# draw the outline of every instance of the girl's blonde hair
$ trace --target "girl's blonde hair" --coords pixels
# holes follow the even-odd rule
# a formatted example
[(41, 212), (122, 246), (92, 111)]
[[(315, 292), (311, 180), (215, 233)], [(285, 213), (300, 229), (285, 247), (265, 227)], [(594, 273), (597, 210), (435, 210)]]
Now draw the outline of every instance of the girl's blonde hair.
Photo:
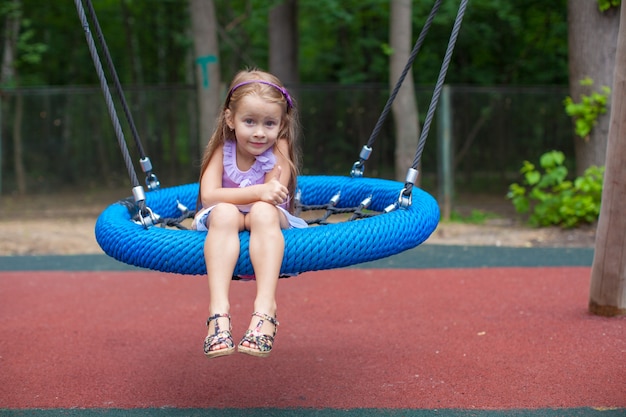
[[(278, 139), (286, 139), (288, 143), (289, 155), (284, 155), (290, 164), (289, 168), (291, 175), (288, 190), (291, 197), (295, 196), (297, 178), (299, 171), (301, 155), (298, 144), (299, 122), (294, 100), (289, 94), (278, 78), (269, 73), (256, 69), (251, 69), (238, 72), (230, 84), (228, 93), (223, 107), (217, 119), (216, 127), (204, 151), (200, 173), (200, 180), (207, 167), (212, 156), (217, 148), (224, 144), (226, 140), (235, 140), (234, 135), (226, 123), (225, 113), (228, 108), (233, 114), (241, 98), (247, 95), (254, 94), (268, 102), (281, 104), (285, 109), (282, 119), (282, 125), (278, 135)], [(198, 210), (201, 204), (199, 195), (198, 202)], [(294, 206), (290, 205), (290, 212)]]

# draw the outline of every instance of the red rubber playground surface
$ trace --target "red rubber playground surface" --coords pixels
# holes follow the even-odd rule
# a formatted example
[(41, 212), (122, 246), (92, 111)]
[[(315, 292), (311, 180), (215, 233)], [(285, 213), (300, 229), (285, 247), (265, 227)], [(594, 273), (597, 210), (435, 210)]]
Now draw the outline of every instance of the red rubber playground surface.
[[(209, 360), (201, 354), (207, 311), (207, 291), (204, 277), (181, 276), (141, 270), (111, 271), (0, 271), (0, 415), (31, 410), (119, 409), (271, 409), (275, 410), (352, 409), (399, 410), (448, 410), (498, 411), (559, 409), (564, 412), (554, 415), (580, 415), (572, 411), (624, 416), (626, 404), (626, 318), (600, 318), (587, 313), (590, 266), (555, 267), (415, 268), (384, 268), (344, 269), (307, 273), (279, 282), (279, 328), (275, 348), (270, 358), (260, 359), (240, 354)], [(233, 282), (231, 294), (234, 337), (241, 337), (248, 323), (255, 285), (249, 282)]]

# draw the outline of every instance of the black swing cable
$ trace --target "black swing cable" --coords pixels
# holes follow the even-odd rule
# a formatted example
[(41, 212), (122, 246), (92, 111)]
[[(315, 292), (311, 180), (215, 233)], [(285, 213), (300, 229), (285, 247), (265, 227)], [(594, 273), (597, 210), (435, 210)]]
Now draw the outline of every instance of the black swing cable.
[(160, 184), (156, 176), (153, 172), (151, 163), (145, 152), (142, 144), (131, 113), (123, 92), (121, 84), (115, 68), (106, 42), (100, 26), (91, 0), (86, 0), (88, 11), (90, 16), (93, 21), (94, 27), (103, 52), (108, 69), (112, 77), (119, 98), (137, 148), (140, 158), (140, 164), (146, 175), (146, 184), (150, 190), (159, 189)]
[[(462, 22), (467, 6), (468, 0), (461, 0), (457, 14), (440, 71), (433, 93), (430, 104), (420, 136), (413, 163), (406, 176), (405, 185), (400, 194), (397, 202), (386, 208), (385, 212), (390, 211), (398, 206), (405, 207), (411, 205), (411, 192), (418, 175), (418, 168), (432, 121), (440, 96)], [(362, 176), (364, 162), (368, 159), (372, 149), (372, 145), (378, 134), (406, 75), (410, 69), (431, 24), (439, 8), (441, 0), (437, 0), (425, 24), (406, 65), (388, 100), (386, 105), (367, 143), (363, 148), (360, 155), (360, 160), (355, 163), (352, 170), (352, 176)]]
[[(436, 0), (410, 54), (407, 62), (388, 99), (379, 117), (366, 145), (364, 145), (360, 153), (358, 161), (353, 164), (351, 172), (351, 176), (355, 178), (363, 176), (365, 162), (371, 154), (373, 145), (380, 132), (395, 99), (407, 75), (411, 69), (414, 61), (423, 43), (441, 4), (441, 0)], [(312, 220), (307, 220), (307, 224), (329, 224), (327, 219), (332, 215), (344, 213), (353, 213), (349, 220), (353, 220), (377, 215), (367, 210), (372, 201), (372, 196), (370, 195), (360, 203), (358, 207), (342, 208), (336, 207), (340, 197), (341, 192), (339, 190), (325, 205), (309, 206), (300, 204), (300, 195), (296, 194), (295, 198), (296, 206), (298, 211), (320, 210), (325, 210), (324, 214), (320, 217)], [(384, 212), (388, 212), (396, 208), (400, 203), (404, 188), (400, 193), (398, 201), (385, 208)]]
[[(146, 226), (151, 225), (157, 221), (156, 217), (145, 204), (145, 194), (143, 188), (139, 183), (125, 139), (124, 135), (113, 101), (104, 72), (81, 0), (74, 0), (80, 20), (84, 30), (89, 49), (100, 83), (114, 129), (128, 172), (133, 188), (133, 196), (140, 213), (140, 222)], [(149, 189), (158, 189), (161, 185), (153, 172), (150, 160), (145, 154), (122, 90), (120, 82), (114, 67), (94, 10), (91, 0), (86, 0), (88, 8), (103, 50), (110, 71), (112, 76), (140, 155), (140, 163), (146, 175), (146, 181)]]
[[(450, 37), (446, 52), (443, 60), (439, 75), (433, 94), (431, 101), (421, 133), (418, 143), (418, 147), (415, 156), (411, 169), (417, 171), (425, 144), (436, 108), (444, 85), (445, 79), (461, 26), (467, 5), (469, 0), (461, 0), (453, 28)], [(410, 195), (414, 181), (406, 181), (404, 195), (405, 197)]]
[(381, 130), (396, 97), (419, 52), (434, 19), (437, 14), (441, 4), (441, 0), (436, 0), (415, 44), (407, 62), (392, 91), (384, 107), (370, 136), (366, 145), (364, 145), (359, 156), (360, 160), (354, 163), (351, 174), (354, 178), (363, 176), (364, 164), (371, 154), (373, 145)]

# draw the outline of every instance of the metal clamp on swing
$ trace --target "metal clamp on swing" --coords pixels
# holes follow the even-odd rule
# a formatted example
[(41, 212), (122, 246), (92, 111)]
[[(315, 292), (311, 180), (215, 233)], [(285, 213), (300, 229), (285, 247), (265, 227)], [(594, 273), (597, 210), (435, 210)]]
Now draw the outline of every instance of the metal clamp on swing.
[(142, 186), (137, 186), (132, 189), (133, 196), (135, 203), (138, 208), (136, 219), (133, 220), (135, 223), (143, 225), (146, 229), (160, 222), (160, 216), (152, 212), (150, 208), (145, 205), (145, 194), (144, 190)]
[(363, 176), (364, 168), (364, 164), (369, 158), (372, 152), (372, 148), (366, 145), (364, 145), (360, 153), (359, 157), (359, 161), (355, 162), (351, 170), (351, 176), (354, 178)]
[(361, 202), (358, 207), (358, 210), (364, 210), (368, 208), (371, 204), (374, 196), (370, 195), (367, 197), (362, 201)]
[(368, 208), (371, 204), (373, 200), (373, 197), (374, 196), (370, 195), (363, 200), (362, 200), (352, 215), (349, 219), (349, 221), (350, 221), (365, 217), (369, 217), (367, 213), (363, 213), (363, 211), (368, 209)]
[(189, 211), (188, 207), (181, 203), (181, 202), (178, 198), (176, 201), (177, 205), (177, 209), (181, 212), (181, 216), (184, 217), (188, 216), (190, 212)]
[(388, 213), (399, 207), (404, 208), (409, 208), (412, 204), (412, 189), (419, 174), (419, 171), (411, 167), (407, 172), (405, 180), (405, 184), (404, 188), (400, 192), (397, 201), (386, 207), (382, 212)]
[(149, 190), (155, 190), (160, 189), (160, 182), (157, 177), (152, 171), (152, 165), (150, 160), (148, 157), (140, 158), (140, 164), (143, 172), (146, 173), (146, 184)]

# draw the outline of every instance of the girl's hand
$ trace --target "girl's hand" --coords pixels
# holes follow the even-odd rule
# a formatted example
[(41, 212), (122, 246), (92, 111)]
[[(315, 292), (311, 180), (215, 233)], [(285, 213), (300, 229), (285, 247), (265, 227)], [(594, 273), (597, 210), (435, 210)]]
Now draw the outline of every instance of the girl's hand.
[(260, 197), (261, 201), (275, 205), (279, 205), (285, 202), (287, 198), (288, 194), (288, 189), (280, 182), (280, 178), (282, 170), (280, 166), (277, 166), (272, 178), (267, 182), (263, 186)]

